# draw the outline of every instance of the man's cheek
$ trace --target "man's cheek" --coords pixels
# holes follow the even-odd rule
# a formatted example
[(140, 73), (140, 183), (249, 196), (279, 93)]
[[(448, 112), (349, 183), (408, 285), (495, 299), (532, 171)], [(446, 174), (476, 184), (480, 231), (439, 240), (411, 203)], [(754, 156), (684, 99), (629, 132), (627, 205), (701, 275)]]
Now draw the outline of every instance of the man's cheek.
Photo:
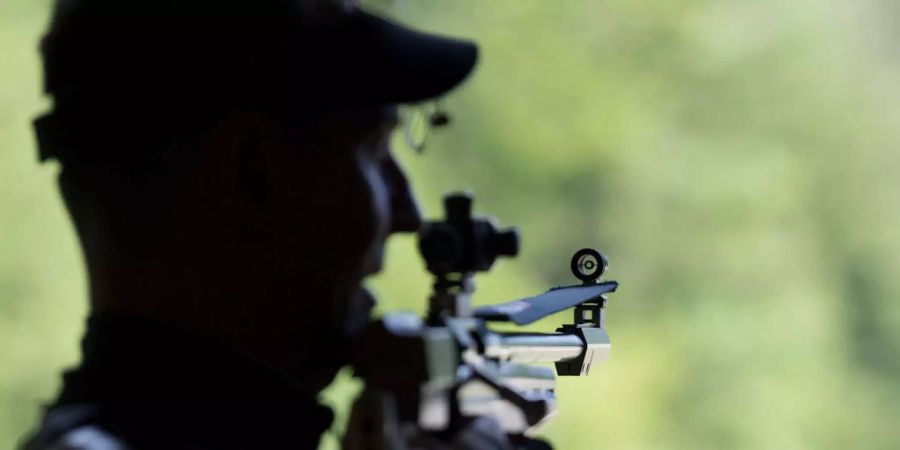
[(325, 226), (329, 228), (329, 233), (341, 248), (349, 260), (355, 260), (357, 267), (371, 250), (373, 243), (378, 242), (383, 232), (379, 218), (380, 198), (383, 194), (375, 192), (369, 174), (358, 165), (344, 166), (344, 171), (332, 173), (340, 180), (336, 189), (334, 181), (330, 181), (330, 201), (323, 205), (331, 221), (326, 221)]
[(370, 165), (365, 172), (365, 178), (370, 194), (371, 204), (370, 208), (375, 230), (375, 243), (379, 243), (385, 240), (390, 232), (391, 213), (390, 196), (390, 191), (378, 166)]

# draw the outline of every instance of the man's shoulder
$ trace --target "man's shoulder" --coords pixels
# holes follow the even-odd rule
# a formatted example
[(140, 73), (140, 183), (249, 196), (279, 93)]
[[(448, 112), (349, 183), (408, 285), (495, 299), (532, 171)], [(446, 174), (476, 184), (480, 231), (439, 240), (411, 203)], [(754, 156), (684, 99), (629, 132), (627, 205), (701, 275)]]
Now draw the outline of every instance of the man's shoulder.
[(126, 450), (130, 448), (123, 440), (115, 436), (103, 427), (98, 418), (98, 409), (93, 405), (85, 404), (54, 408), (48, 411), (38, 429), (24, 441), (21, 450)]
[(125, 444), (119, 439), (100, 427), (93, 425), (82, 425), (48, 440), (45, 439), (38, 442), (30, 441), (23, 447), (23, 450), (127, 450), (131, 448)]

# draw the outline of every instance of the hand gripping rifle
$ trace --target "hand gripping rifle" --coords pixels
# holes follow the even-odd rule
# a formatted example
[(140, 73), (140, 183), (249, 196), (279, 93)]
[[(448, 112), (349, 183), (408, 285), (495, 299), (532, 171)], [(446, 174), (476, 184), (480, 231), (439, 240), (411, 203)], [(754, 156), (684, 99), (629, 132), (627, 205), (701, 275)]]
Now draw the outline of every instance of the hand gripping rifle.
[[(472, 196), (454, 193), (444, 198), (446, 220), (427, 222), (419, 233), (419, 248), (429, 270), (435, 277), (428, 313), (424, 320), (412, 313), (392, 313), (369, 325), (356, 341), (353, 358), (355, 371), (367, 384), (355, 407), (344, 446), (349, 449), (398, 449), (431, 448), (428, 444), (416, 445), (424, 434), (430, 439), (448, 440), (478, 416), (491, 416), (515, 444), (529, 442), (527, 437), (556, 413), (554, 369), (532, 363), (554, 363), (559, 376), (587, 376), (594, 365), (608, 358), (611, 344), (604, 327), (606, 294), (617, 290), (617, 281), (598, 282), (608, 264), (604, 256), (589, 247), (576, 252), (569, 267), (582, 284), (552, 288), (543, 294), (496, 305), (472, 308), (469, 301), (474, 291), (473, 274), (489, 270), (496, 258), (516, 256), (520, 241), (516, 229), (498, 231), (492, 218), (472, 217)], [(511, 322), (520, 327), (572, 307), (574, 320), (550, 333), (491, 331), (487, 325), (491, 322)], [(360, 418), (359, 410), (369, 411), (365, 418)]]

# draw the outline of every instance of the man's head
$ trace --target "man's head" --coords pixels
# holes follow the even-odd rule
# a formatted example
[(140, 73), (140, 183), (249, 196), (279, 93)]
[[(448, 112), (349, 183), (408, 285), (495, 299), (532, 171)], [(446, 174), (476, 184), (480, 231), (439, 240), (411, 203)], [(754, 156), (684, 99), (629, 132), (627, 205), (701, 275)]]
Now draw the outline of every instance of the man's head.
[(61, 190), (83, 244), (90, 276), (93, 309), (144, 315), (221, 340), (310, 390), (320, 389), (332, 375), (309, 370), (312, 360), (324, 367), (340, 365), (341, 339), (366, 319), (371, 302), (361, 281), (381, 268), (385, 240), (391, 233), (416, 231), (421, 220), (409, 186), (389, 147), (389, 135), (398, 122), (396, 104), (433, 97), (460, 83), (475, 62), (473, 45), (419, 34), (350, 8), (314, 15), (278, 0), (244, 13), (239, 2), (230, 2), (221, 10), (188, 7), (185, 17), (163, 7), (146, 17), (105, 0), (72, 0), (60, 3), (60, 11), (43, 46), (48, 88), (57, 105), (52, 116), (37, 123), (44, 154), (62, 161)]

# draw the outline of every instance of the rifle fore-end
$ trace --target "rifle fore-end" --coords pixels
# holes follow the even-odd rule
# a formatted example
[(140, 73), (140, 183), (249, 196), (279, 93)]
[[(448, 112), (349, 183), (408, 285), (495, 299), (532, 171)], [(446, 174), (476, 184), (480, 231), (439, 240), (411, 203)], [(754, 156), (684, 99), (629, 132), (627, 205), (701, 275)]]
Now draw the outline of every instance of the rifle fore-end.
[[(451, 429), (461, 417), (489, 415), (497, 419), (503, 429), (510, 434), (529, 434), (556, 412), (555, 375), (550, 367), (527, 365), (537, 363), (556, 363), (558, 375), (588, 375), (591, 366), (608, 357), (610, 342), (603, 328), (584, 326), (563, 327), (555, 333), (505, 333), (488, 330), (485, 321), (475, 318), (446, 318), (442, 325), (428, 325), (413, 313), (392, 313), (371, 324), (359, 337), (353, 359), (356, 372), (369, 386), (390, 392), (397, 398), (398, 417), (426, 430), (441, 431)], [(542, 404), (538, 409), (531, 408), (529, 414), (525, 414), (528, 402)]]
[[(599, 281), (608, 266), (607, 258), (592, 248), (581, 249), (570, 259), (570, 269), (581, 284), (550, 289), (542, 294), (496, 305), (472, 308), (470, 302), (474, 290), (473, 275), (489, 270), (498, 257), (518, 254), (519, 239), (516, 230), (498, 230), (494, 218), (472, 216), (472, 195), (464, 193), (445, 196), (445, 220), (428, 222), (419, 232), (419, 250), (435, 280), (425, 320), (412, 313), (392, 313), (369, 325), (356, 339), (352, 360), (356, 372), (366, 383), (366, 393), (381, 392), (391, 406), (390, 415), (405, 426), (368, 427), (377, 430), (417, 430), (441, 436), (451, 436), (474, 417), (489, 416), (514, 440), (529, 436), (556, 413), (556, 376), (585, 376), (595, 365), (609, 358), (611, 346), (605, 327), (605, 295), (618, 289), (617, 281)], [(573, 320), (550, 333), (518, 332), (498, 332), (488, 329), (488, 322), (501, 321), (523, 326), (568, 309), (573, 309)]]

